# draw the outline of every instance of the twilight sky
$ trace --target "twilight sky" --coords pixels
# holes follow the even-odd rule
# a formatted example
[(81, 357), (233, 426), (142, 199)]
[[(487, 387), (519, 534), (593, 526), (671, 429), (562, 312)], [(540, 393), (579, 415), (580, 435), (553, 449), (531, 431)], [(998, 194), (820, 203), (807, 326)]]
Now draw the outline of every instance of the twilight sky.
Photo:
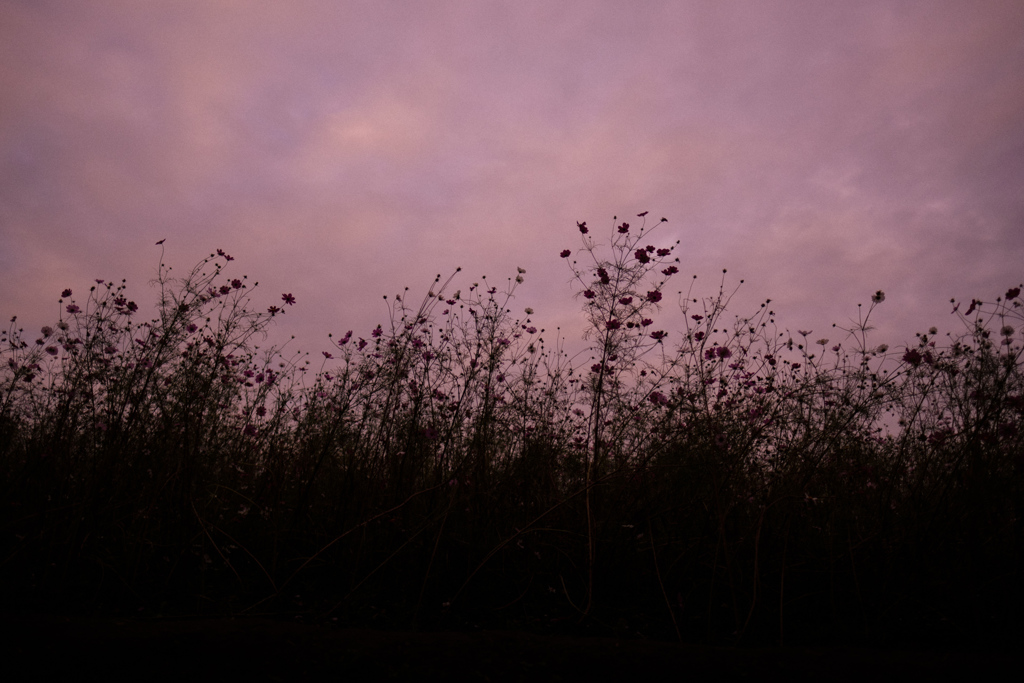
[(150, 318), (160, 239), (165, 238), (165, 261), (181, 275), (218, 247), (236, 257), (226, 274), (260, 281), (253, 302), (264, 309), (289, 291), (299, 302), (277, 323), (275, 336), (319, 356), (329, 333), (363, 336), (388, 317), (382, 297), (408, 287), (418, 303), (434, 277), (464, 267), (453, 288), (464, 288), (483, 273), (496, 285), (526, 268), (514, 309), (535, 308), (534, 323), (551, 331), (560, 324), (573, 348), (583, 323), (560, 250), (581, 246), (576, 221), (587, 221), (595, 237), (608, 242), (613, 216), (669, 218), (654, 235), (657, 247), (679, 239), (680, 272), (667, 289), (686, 289), (696, 273), (698, 295), (716, 294), (723, 267), (732, 286), (746, 280), (729, 313), (748, 316), (770, 297), (780, 326), (841, 340), (831, 323), (846, 324), (879, 288), (888, 296), (873, 316), (875, 342), (900, 345), (930, 326), (960, 332), (949, 299), (994, 298), (1024, 280), (1024, 3), (1010, 2), (590, 2), (96, 1), (0, 0), (0, 317), (18, 316), (30, 341), (40, 326), (57, 320), (60, 291), (70, 286), (81, 304), (93, 279), (127, 280), (132, 294)]

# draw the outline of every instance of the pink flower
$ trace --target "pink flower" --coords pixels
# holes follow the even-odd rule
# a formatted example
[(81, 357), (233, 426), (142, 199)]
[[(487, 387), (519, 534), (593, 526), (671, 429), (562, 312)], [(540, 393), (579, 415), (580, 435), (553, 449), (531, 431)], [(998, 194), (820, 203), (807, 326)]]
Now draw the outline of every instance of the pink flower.
[(534, 334), (537, 332), (537, 328), (532, 326), (526, 328), (527, 333), (530, 334)]
[(669, 276), (679, 272), (677, 266), (669, 266), (669, 267), (661, 271), (664, 275)]
[(290, 293), (282, 294), (282, 299), (285, 303), (289, 305), (293, 305), (296, 301), (294, 296)]
[(323, 351), (322, 353), (326, 359), (331, 359), (333, 358), (332, 354), (326, 351)]
[(62, 291), (61, 297), (64, 298), (70, 297), (72, 294), (72, 290), (70, 289), (66, 289)]
[(656, 253), (659, 257), (663, 257), (667, 256), (671, 253), (671, 249), (665, 248), (661, 248), (663, 249), (657, 249)]
[(1020, 294), (1021, 290), (1020, 287), (1014, 287), (1007, 291), (1005, 296), (1006, 300), (1011, 300), (1017, 298)]
[(640, 324), (645, 327), (649, 326), (653, 324), (653, 320), (645, 318), (643, 318)]
[(724, 359), (731, 357), (732, 355), (731, 351), (725, 347), (718, 347), (717, 352), (718, 357)]
[(198, 328), (196, 324), (192, 323), (191, 323), (186, 327), (187, 333), (191, 333), (195, 332)]
[(67, 312), (71, 314), (74, 314), (80, 311), (80, 309), (77, 305), (73, 304), (71, 304), (66, 307)]
[(657, 331), (650, 334), (651, 338), (659, 341), (667, 336), (667, 333), (663, 331)]
[(584, 222), (577, 222), (577, 225), (579, 229), (582, 234), (587, 234), (589, 231), (586, 225), (586, 224), (585, 220)]
[(235, 260), (231, 256), (226, 254), (222, 249), (217, 249), (217, 255), (224, 257), (226, 261), (230, 261)]
[(281, 311), (281, 309), (276, 306), (270, 306), (268, 309), (268, 313), (270, 313), (272, 317), (273, 316), (277, 313)]
[(596, 297), (596, 295), (594, 291), (588, 289), (583, 293), (584, 297), (588, 299), (592, 299)]
[(606, 328), (609, 330), (613, 330), (620, 329), (621, 325), (620, 321), (613, 319), (606, 322)]
[(52, 356), (56, 356), (58, 353), (58, 348), (55, 346), (50, 346), (45, 349), (48, 354)]
[(225, 295), (231, 292), (231, 287), (224, 285), (219, 288), (219, 292), (221, 295)]
[(632, 303), (632, 297), (624, 297), (619, 299), (618, 303), (622, 305), (627, 306), (631, 303)]
[(235, 289), (239, 289), (243, 286), (241, 280), (237, 279), (233, 279), (231, 282), (231, 287)]
[(654, 290), (656, 291), (651, 291), (647, 292), (646, 298), (649, 302), (653, 303), (657, 303), (662, 299), (662, 295), (660, 291)]
[(645, 264), (649, 262), (650, 258), (646, 250), (642, 249), (638, 249), (634, 254), (634, 256), (641, 264)]
[(624, 234), (628, 232), (629, 228), (629, 224), (624, 222), (621, 226), (618, 227), (618, 231), (620, 234)]
[(571, 250), (565, 249), (567, 250), (563, 250), (560, 254), (561, 258), (567, 258), (571, 256)]

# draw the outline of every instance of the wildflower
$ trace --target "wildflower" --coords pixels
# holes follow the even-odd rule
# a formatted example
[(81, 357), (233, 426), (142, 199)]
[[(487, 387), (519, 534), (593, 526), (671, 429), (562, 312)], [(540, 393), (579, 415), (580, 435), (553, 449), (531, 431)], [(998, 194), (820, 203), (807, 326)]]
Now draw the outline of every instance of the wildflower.
[(717, 347), (717, 353), (718, 357), (724, 359), (731, 357), (732, 355), (731, 351), (725, 347)]
[(282, 310), (276, 306), (270, 306), (268, 309), (268, 314), (269, 312), (272, 317)]
[(296, 301), (294, 296), (290, 293), (282, 294), (282, 299), (285, 303), (289, 305), (293, 305)]
[(566, 249), (560, 252), (561, 259), (562, 258), (567, 258), (571, 256), (571, 250), (567, 249)]
[(827, 338), (822, 338), (817, 341), (817, 344), (823, 346), (827, 345), (829, 341)]
[(663, 331), (657, 331), (650, 334), (651, 338), (659, 341), (667, 336), (667, 333)]
[(1018, 287), (1014, 287), (1007, 291), (1005, 296), (1006, 300), (1011, 300), (1016, 298), (1020, 295), (1021, 289)]
[(882, 354), (888, 351), (888, 345), (883, 343), (877, 347), (876, 352), (877, 353)]
[(43, 334), (44, 338), (48, 338), (49, 337), (53, 334), (53, 330), (51, 327), (47, 326), (43, 326), (41, 330), (42, 335)]
[(103, 284), (104, 282), (104, 280), (102, 279), (97, 279), (94, 281), (98, 284)]
[(526, 328), (526, 332), (529, 334), (534, 334), (537, 332), (537, 328), (532, 326)]
[(231, 262), (229, 261), (235, 260), (231, 256), (226, 254), (222, 249), (217, 249), (217, 255), (220, 256), (224, 257), (226, 261)]
[(806, 331), (798, 330), (798, 334), (799, 334), (804, 337), (810, 336), (809, 335), (813, 332), (811, 331)]
[(648, 399), (653, 405), (663, 406), (669, 403), (668, 399), (662, 392), (654, 391), (649, 395)]
[(323, 351), (322, 354), (324, 355), (325, 359), (331, 359), (333, 358), (332, 354), (326, 351)]
[(585, 220), (584, 222), (577, 222), (577, 225), (579, 229), (582, 234), (587, 234), (589, 231), (586, 225), (586, 224)]
[(531, 315), (535, 312), (534, 311), (532, 308), (528, 307), (524, 310), (527, 315)]
[(80, 311), (80, 309), (77, 305), (73, 304), (71, 304), (66, 307), (67, 312), (71, 314), (74, 314)]
[(627, 306), (631, 303), (632, 303), (632, 297), (624, 297), (619, 299), (618, 303), (622, 305)]
[(52, 356), (56, 356), (58, 353), (58, 348), (55, 346), (50, 346), (45, 348), (46, 352)]
[(661, 271), (663, 275), (670, 276), (679, 272), (677, 266), (669, 266), (669, 267)]
[(71, 296), (72, 294), (72, 290), (70, 289), (66, 289), (62, 291), (61, 297), (63, 298), (67, 298)]
[(871, 298), (873, 303), (877, 304), (883, 302), (885, 299), (885, 294), (883, 290), (878, 290)]
[(638, 249), (634, 254), (634, 256), (641, 264), (645, 264), (649, 262), (650, 258), (646, 250), (642, 249)]
[(934, 327), (929, 328), (928, 334), (933, 335), (937, 334), (937, 328), (933, 326)]
[(610, 277), (605, 269), (603, 268), (598, 268), (596, 272), (602, 284), (606, 285), (610, 283)]
[(591, 372), (596, 373), (600, 373), (602, 370), (602, 364), (598, 363), (591, 366)]
[(520, 275), (517, 275), (515, 279), (516, 283), (520, 283), (520, 284), (524, 282), (524, 278)]
[(1015, 331), (1013, 327), (1009, 325), (1006, 325), (1001, 328), (1000, 332), (1002, 336), (1007, 337), (1011, 337)]
[(653, 324), (653, 320), (645, 318), (640, 322), (641, 326), (645, 327), (649, 326)]
[(706, 360), (715, 360), (715, 348), (709, 348), (705, 350), (704, 356)]
[(915, 349), (908, 349), (901, 360), (905, 361), (916, 368), (923, 360), (923, 356)]
[(613, 319), (606, 322), (606, 328), (609, 330), (613, 330), (620, 329), (621, 325), (620, 321)]
[(697, 314), (695, 314), (690, 317), (695, 321), (699, 322), (703, 320), (704, 316)]
[(221, 295), (225, 295), (231, 292), (231, 287), (224, 285), (219, 288), (219, 292)]
[(671, 249), (665, 248), (661, 248), (663, 249), (657, 249), (656, 253), (659, 257), (663, 257), (667, 256), (671, 253)]
[(256, 426), (249, 424), (243, 429), (243, 433), (248, 436), (255, 436), (257, 432)]
[(620, 234), (624, 234), (628, 232), (629, 228), (629, 224), (624, 222), (621, 226), (618, 227), (618, 231)]
[(592, 299), (596, 297), (596, 295), (594, 291), (588, 289), (583, 293), (584, 297), (588, 299)]
[(131, 313), (135, 312), (139, 309), (138, 308), (137, 304), (133, 301), (129, 301), (126, 306), (127, 310)]
[(241, 280), (237, 279), (232, 279), (231, 284), (232, 288), (236, 289), (240, 289), (242, 287), (242, 283)]
[(654, 290), (656, 291), (651, 291), (647, 292), (646, 298), (649, 302), (653, 303), (657, 303), (662, 299), (662, 295), (660, 291)]
[(526, 270), (520, 267), (517, 267), (517, 272), (520, 274), (525, 274), (526, 272)]

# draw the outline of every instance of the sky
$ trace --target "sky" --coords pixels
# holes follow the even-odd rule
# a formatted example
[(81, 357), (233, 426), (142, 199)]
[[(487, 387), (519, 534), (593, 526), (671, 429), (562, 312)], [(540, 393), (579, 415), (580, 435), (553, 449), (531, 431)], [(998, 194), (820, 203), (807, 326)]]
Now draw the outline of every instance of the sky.
[(872, 313), (873, 340), (901, 346), (934, 324), (942, 331), (962, 331), (949, 299), (993, 299), (1024, 280), (1024, 2), (589, 2), (93, 1), (0, 0), (0, 317), (17, 316), (29, 339), (60, 315), (60, 292), (71, 287), (80, 303), (94, 279), (126, 280), (144, 312), (155, 310), (154, 278), (161, 256), (180, 275), (217, 248), (234, 256), (225, 275), (260, 282), (251, 293), (256, 309), (281, 304), (282, 292), (296, 297), (270, 339), (316, 355), (331, 348), (326, 334), (364, 336), (389, 317), (383, 296), (408, 290), (417, 304), (437, 275), (463, 268), (453, 290), (486, 276), (497, 286), (526, 269), (512, 308), (535, 308), (534, 325), (562, 329), (569, 349), (581, 347), (582, 316), (562, 250), (582, 247), (577, 222), (586, 221), (594, 238), (607, 244), (617, 221), (667, 217), (651, 236), (657, 247), (679, 241), (680, 273), (665, 288), (701, 296), (716, 295), (724, 268), (729, 291), (744, 281), (728, 312), (747, 317), (768, 297), (780, 328), (843, 340), (832, 324), (847, 326), (878, 289), (887, 299)]

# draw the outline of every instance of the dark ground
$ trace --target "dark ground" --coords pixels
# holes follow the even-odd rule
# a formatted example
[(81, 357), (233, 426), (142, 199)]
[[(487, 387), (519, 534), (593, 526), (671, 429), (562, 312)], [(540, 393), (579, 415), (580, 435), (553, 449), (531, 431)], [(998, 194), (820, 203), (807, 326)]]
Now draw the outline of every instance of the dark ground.
[(918, 651), (845, 648), (724, 648), (640, 640), (535, 635), (501, 630), (466, 633), (394, 632), (335, 628), (262, 618), (143, 620), (1, 614), (4, 680), (81, 680), (84, 673), (100, 674), (104, 680), (177, 680), (208, 679), (260, 681), (291, 681), (313, 676), (318, 680), (462, 680), (485, 681), (724, 680), (862, 681), (879, 679), (898, 680), (903, 676), (975, 680), (1019, 671), (1024, 656), (1004, 651)]

